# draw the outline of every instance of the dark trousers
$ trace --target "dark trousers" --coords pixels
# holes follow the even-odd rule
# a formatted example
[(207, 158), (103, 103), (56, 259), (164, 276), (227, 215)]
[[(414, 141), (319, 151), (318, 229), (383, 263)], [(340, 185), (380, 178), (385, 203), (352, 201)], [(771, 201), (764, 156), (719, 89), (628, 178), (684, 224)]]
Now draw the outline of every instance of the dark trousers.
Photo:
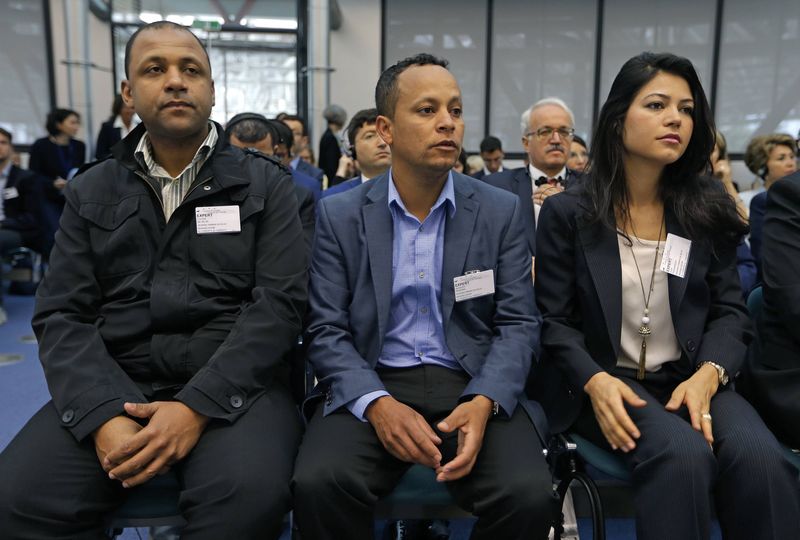
[[(310, 422), (300, 449), (292, 484), (295, 508), (295, 519), (304, 540), (341, 539), (366, 540), (374, 538), (373, 510), (377, 501), (392, 490), (410, 465), (395, 458), (385, 450), (371, 425), (360, 421), (344, 408), (324, 417), (320, 405)], [(487, 425), (482, 447), (470, 475), (447, 485), (459, 506), (474, 513), (479, 518), (471, 536), (476, 539), (507, 540), (518, 538), (533, 540), (546, 538), (551, 522), (551, 479), (534, 426), (521, 407), (517, 407), (510, 418), (491, 418)], [(448, 415), (458, 404), (458, 398), (469, 380), (467, 374), (436, 366), (379, 370), (383, 383), (395, 399), (415, 409), (433, 426)], [(454, 458), (458, 436), (437, 432), (443, 440), (441, 448), (444, 463)]]
[[(20, 247), (24, 244), (21, 235), (17, 231), (0, 228), (0, 258), (4, 257), (12, 250)], [(3, 287), (2, 278), (3, 274), (1, 260), (0, 263), (0, 308), (3, 304)]]
[[(777, 441), (751, 406), (739, 395), (730, 389), (721, 390), (712, 398), (710, 410), (713, 421), (714, 445), (711, 449), (701, 433), (692, 429), (685, 406), (675, 414), (663, 408), (675, 387), (689, 376), (668, 363), (660, 372), (647, 374), (645, 381), (637, 381), (633, 370), (618, 369), (611, 374), (619, 377), (648, 403), (644, 408), (625, 407), (641, 434), (634, 450), (626, 454), (619, 452), (631, 467), (635, 499), (637, 538), (641, 540), (707, 540), (710, 536), (711, 504), (713, 500), (724, 538), (728, 540), (770, 540), (800, 537), (800, 484), (797, 471), (785, 458)], [(573, 429), (578, 433), (611, 452), (594, 416), (591, 405), (588, 401)]]
[[(184, 539), (277, 539), (281, 534), (283, 518), (290, 508), (289, 482), (302, 430), (302, 421), (288, 390), (276, 387), (255, 402), (247, 412), (233, 424), (220, 421), (211, 421), (195, 447), (186, 458), (174, 466), (181, 485), (179, 507), (188, 524), (181, 533)], [(105, 516), (124, 501), (127, 492), (118, 481), (109, 480), (99, 463), (91, 436), (78, 443), (67, 429), (62, 428), (55, 407), (49, 402), (26, 425), (0, 456), (0, 539), (105, 539), (103, 521)]]

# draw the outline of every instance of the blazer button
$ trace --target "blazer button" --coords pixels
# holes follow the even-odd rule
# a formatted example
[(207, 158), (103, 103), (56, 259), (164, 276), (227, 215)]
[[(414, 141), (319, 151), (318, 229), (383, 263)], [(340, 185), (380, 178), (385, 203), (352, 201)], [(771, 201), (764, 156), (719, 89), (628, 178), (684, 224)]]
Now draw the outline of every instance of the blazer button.
[(234, 395), (230, 397), (230, 402), (231, 406), (237, 409), (243, 406), (243, 400), (241, 396), (237, 395)]
[(73, 420), (74, 416), (74, 412), (72, 409), (68, 409), (63, 413), (61, 418), (63, 423), (69, 423)]
[(694, 352), (696, 348), (696, 345), (694, 341), (692, 340), (688, 340), (687, 343), (687, 350), (690, 352)]

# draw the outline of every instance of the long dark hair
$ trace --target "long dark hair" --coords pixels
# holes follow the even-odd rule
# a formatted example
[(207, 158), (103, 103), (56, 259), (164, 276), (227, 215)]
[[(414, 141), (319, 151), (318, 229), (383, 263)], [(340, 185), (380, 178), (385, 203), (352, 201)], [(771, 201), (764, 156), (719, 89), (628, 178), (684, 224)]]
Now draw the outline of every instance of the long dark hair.
[(738, 214), (733, 200), (716, 180), (705, 175), (715, 143), (715, 126), (709, 105), (694, 67), (688, 59), (671, 54), (644, 52), (628, 60), (615, 78), (606, 101), (601, 110), (594, 135), (589, 164), (590, 175), (585, 184), (591, 203), (589, 214), (590, 221), (599, 222), (612, 229), (616, 228), (616, 209), (626, 211), (628, 201), (624, 165), (623, 127), (628, 110), (636, 94), (661, 71), (682, 77), (688, 84), (694, 101), (692, 134), (685, 151), (679, 159), (665, 167), (659, 185), (660, 195), (665, 205), (693, 239), (736, 244), (749, 229)]

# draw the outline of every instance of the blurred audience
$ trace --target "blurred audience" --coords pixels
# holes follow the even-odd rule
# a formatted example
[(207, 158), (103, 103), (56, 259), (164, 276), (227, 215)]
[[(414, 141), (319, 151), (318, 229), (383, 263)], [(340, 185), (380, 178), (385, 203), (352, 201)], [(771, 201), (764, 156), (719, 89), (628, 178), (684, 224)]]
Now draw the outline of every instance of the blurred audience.
[[(319, 145), (319, 168), (322, 169), (329, 180), (335, 177), (339, 163), (339, 159), (343, 153), (342, 130), (346, 122), (347, 115), (344, 109), (338, 105), (332, 104), (325, 108), (323, 112), (323, 116), (327, 122), (327, 128), (321, 137)], [(307, 144), (302, 150), (310, 147)], [(309, 163), (313, 165), (313, 158)]]
[(575, 133), (570, 145), (570, 153), (567, 162), (567, 167), (572, 170), (579, 172), (584, 172), (589, 159), (588, 147), (586, 141)]
[(482, 167), (478, 170), (470, 173), (474, 178), (480, 179), (491, 174), (504, 171), (503, 162), (504, 154), (501, 141), (497, 137), (489, 135), (480, 142), (480, 156), (482, 160)]

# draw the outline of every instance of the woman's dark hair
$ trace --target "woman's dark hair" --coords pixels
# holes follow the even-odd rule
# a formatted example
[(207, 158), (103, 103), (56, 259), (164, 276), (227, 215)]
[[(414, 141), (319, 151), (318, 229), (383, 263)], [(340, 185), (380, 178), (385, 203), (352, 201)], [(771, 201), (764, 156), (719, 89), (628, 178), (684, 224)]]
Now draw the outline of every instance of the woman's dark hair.
[(588, 150), (588, 146), (586, 142), (583, 138), (576, 134), (574, 134), (571, 142), (575, 142), (582, 146), (583, 148)]
[(80, 119), (80, 114), (74, 110), (58, 108), (52, 111), (48, 114), (45, 127), (48, 132), (51, 136), (59, 135), (61, 132), (57, 126), (69, 117), (73, 115)]
[(466, 175), (468, 174), (467, 157), (467, 156), (466, 152), (462, 148), (458, 157), (458, 161), (461, 163), (462, 167), (462, 173)]
[(111, 121), (115, 120), (116, 117), (119, 116), (123, 108), (124, 104), (123, 98), (122, 98), (121, 94), (116, 94), (112, 106), (112, 114), (110, 118)]
[(694, 67), (688, 59), (671, 54), (644, 52), (628, 60), (622, 67), (615, 79), (597, 121), (589, 163), (590, 174), (585, 184), (591, 203), (589, 219), (616, 230), (616, 209), (627, 213), (627, 194), (624, 165), (623, 127), (628, 110), (638, 92), (659, 73), (664, 72), (681, 77), (688, 83), (694, 102), (692, 134), (685, 151), (679, 159), (665, 167), (659, 186), (661, 198), (687, 232), (693, 239), (737, 243), (748, 228), (738, 215), (734, 202), (718, 181), (703, 174), (709, 169), (709, 159), (715, 143), (715, 126), (708, 102)]

